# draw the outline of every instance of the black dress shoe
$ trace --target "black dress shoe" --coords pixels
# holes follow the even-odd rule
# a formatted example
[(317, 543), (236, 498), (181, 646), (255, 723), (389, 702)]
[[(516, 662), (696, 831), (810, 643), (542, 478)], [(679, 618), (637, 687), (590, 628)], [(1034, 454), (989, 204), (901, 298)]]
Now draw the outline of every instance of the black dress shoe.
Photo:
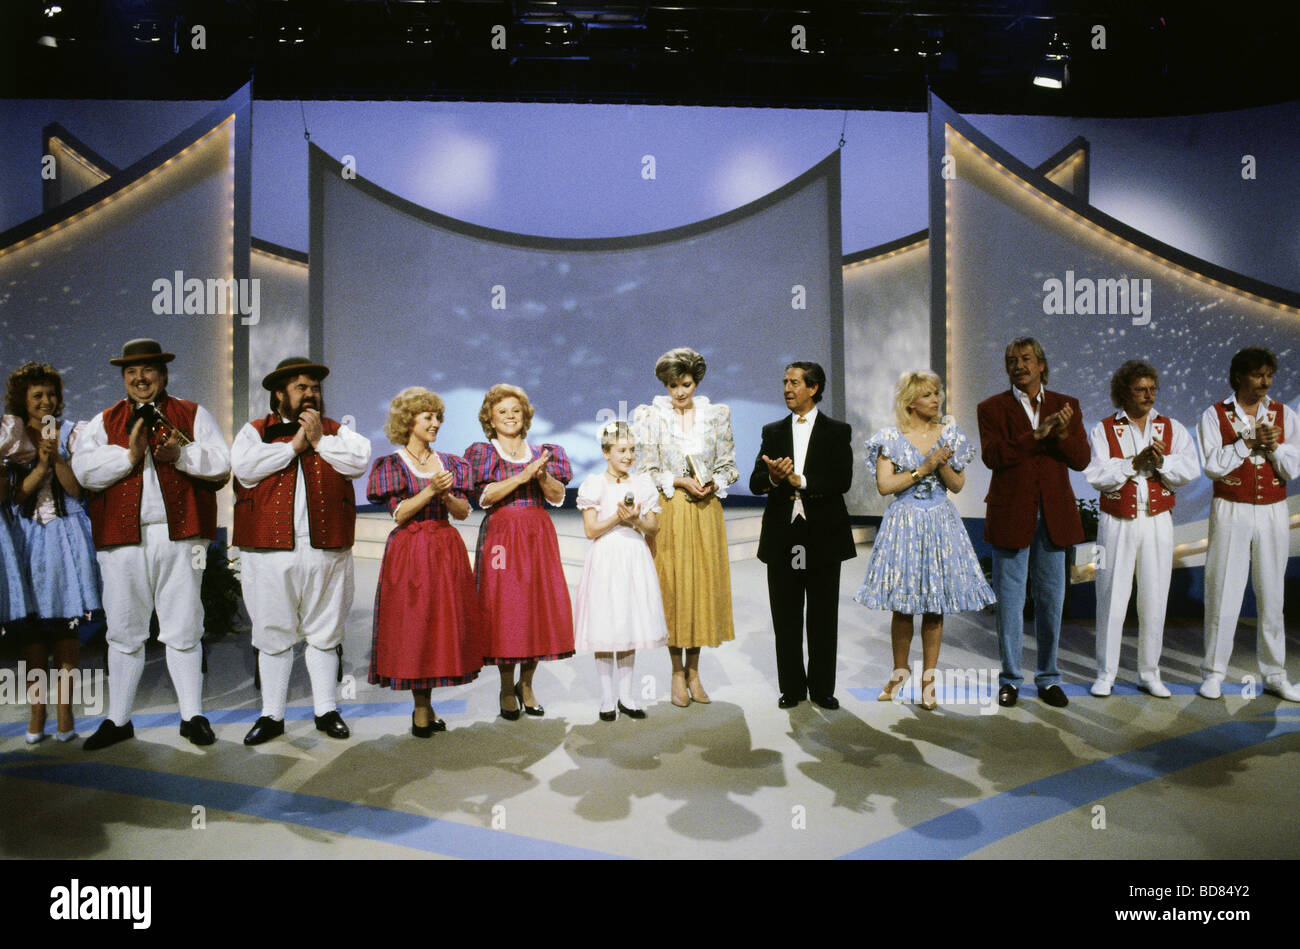
[(815, 696), (810, 693), (809, 700), (814, 704), (826, 710), (835, 710), (840, 707), (840, 703), (833, 695), (821, 696)]
[(283, 720), (277, 720), (269, 716), (260, 716), (244, 738), (242, 743), (247, 746), (254, 746), (283, 735), (285, 730)]
[(617, 712), (615, 710), (603, 711), (603, 710), (599, 712), (599, 719), (604, 722), (612, 722), (616, 720), (617, 716)]
[(1039, 690), (1039, 698), (1048, 705), (1057, 708), (1062, 708), (1068, 706), (1068, 698), (1061, 687), (1058, 685), (1053, 685)]
[(531, 706), (526, 705), (522, 698), (522, 683), (517, 683), (514, 690), (517, 703), (527, 715), (538, 717), (544, 716), (545, 712), (541, 705)]
[(1015, 707), (1018, 697), (1018, 688), (1009, 684), (1005, 684), (999, 689), (998, 696), (998, 705), (1004, 707)]
[(415, 716), (413, 711), (412, 715), (411, 734), (418, 738), (426, 739), (432, 736), (436, 732), (446, 731), (446, 722), (433, 716), (427, 725), (421, 727), (415, 723)]
[[(500, 716), (508, 721), (517, 721), (521, 716), (521, 712), (519, 707), (513, 710), (508, 710), (501, 706), (499, 696), (499, 710)], [(517, 706), (522, 706), (522, 702), (517, 699)]]
[(337, 710), (332, 710), (324, 715), (314, 717), (315, 726), (317, 730), (324, 732), (332, 738), (343, 739), (350, 737), (350, 731)]
[(618, 703), (618, 711), (622, 714), (633, 719), (646, 719), (646, 712), (641, 709), (634, 709), (626, 707), (620, 700)]
[(197, 746), (206, 746), (215, 743), (216, 737), (207, 718), (201, 715), (197, 715), (188, 720), (183, 720), (180, 724), (179, 733), (181, 737), (186, 738), (193, 744)]
[(133, 723), (129, 721), (121, 726), (114, 724), (111, 720), (106, 718), (101, 723), (95, 733), (86, 739), (83, 743), (83, 750), (97, 750), (134, 737)]
[(792, 708), (798, 705), (802, 699), (802, 696), (797, 696), (793, 694), (788, 694), (784, 693), (779, 697), (778, 706), (781, 709), (787, 709)]

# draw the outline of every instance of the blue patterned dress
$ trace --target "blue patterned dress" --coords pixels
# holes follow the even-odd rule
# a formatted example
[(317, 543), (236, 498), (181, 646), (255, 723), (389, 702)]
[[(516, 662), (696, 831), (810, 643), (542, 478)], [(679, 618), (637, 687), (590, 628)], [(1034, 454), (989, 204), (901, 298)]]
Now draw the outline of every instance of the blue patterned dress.
[[(980, 610), (997, 599), (986, 581), (964, 526), (937, 471), (897, 494), (886, 510), (873, 547), (864, 583), (853, 599), (869, 609), (888, 610), (910, 615)], [(899, 472), (912, 469), (924, 462), (924, 456), (906, 439), (897, 427), (887, 427), (874, 434), (866, 443), (868, 468), (874, 478), (878, 456), (885, 455)], [(949, 466), (960, 473), (975, 456), (975, 448), (954, 422), (944, 426), (935, 447), (942, 444), (954, 451)]]

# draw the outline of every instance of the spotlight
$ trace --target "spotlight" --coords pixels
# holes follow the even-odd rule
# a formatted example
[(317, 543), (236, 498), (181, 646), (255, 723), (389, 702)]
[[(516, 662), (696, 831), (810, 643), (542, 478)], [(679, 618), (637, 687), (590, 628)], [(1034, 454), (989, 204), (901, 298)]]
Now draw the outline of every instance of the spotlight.
[(1062, 90), (1069, 82), (1070, 76), (1069, 71), (1070, 55), (1068, 42), (1061, 39), (1060, 33), (1054, 33), (1048, 45), (1043, 60), (1035, 71), (1033, 79), (1033, 85), (1040, 88)]

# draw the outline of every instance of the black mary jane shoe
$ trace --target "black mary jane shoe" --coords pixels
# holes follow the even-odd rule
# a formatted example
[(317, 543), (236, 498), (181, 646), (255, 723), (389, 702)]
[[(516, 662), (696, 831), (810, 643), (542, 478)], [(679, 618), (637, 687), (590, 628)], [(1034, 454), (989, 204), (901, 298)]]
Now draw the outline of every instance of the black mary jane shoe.
[(604, 722), (614, 722), (617, 717), (617, 713), (615, 710), (603, 711), (603, 710), (599, 712), (599, 719)]
[(420, 726), (416, 725), (414, 711), (412, 715), (411, 734), (418, 738), (426, 739), (432, 736), (436, 732), (446, 731), (446, 722), (435, 717), (431, 717), (430, 722), (424, 726)]
[(540, 705), (533, 706), (529, 706), (525, 704), (522, 698), (522, 683), (516, 683), (514, 692), (517, 702), (526, 714), (536, 717), (544, 716), (545, 712), (544, 707)]
[(634, 709), (626, 707), (620, 700), (618, 703), (618, 711), (625, 716), (634, 719), (646, 719), (646, 712), (641, 709)]

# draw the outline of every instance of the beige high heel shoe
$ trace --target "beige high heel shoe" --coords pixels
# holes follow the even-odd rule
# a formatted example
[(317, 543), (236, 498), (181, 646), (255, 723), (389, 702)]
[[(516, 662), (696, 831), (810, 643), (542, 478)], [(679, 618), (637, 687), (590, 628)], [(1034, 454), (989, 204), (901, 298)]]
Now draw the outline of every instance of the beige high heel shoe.
[(937, 676), (937, 669), (923, 670), (921, 681), (922, 685), (921, 707), (929, 712), (936, 709), (938, 704), (936, 696), (935, 683)]
[(673, 672), (671, 682), (671, 701), (674, 706), (686, 708), (690, 703), (690, 695), (687, 690), (685, 670)]
[(894, 701), (902, 688), (910, 678), (910, 669), (900, 667), (892, 671), (890, 679), (877, 697), (877, 701)]
[(710, 704), (711, 700), (703, 687), (696, 670), (688, 670), (687, 687), (689, 691), (691, 700), (701, 704)]

